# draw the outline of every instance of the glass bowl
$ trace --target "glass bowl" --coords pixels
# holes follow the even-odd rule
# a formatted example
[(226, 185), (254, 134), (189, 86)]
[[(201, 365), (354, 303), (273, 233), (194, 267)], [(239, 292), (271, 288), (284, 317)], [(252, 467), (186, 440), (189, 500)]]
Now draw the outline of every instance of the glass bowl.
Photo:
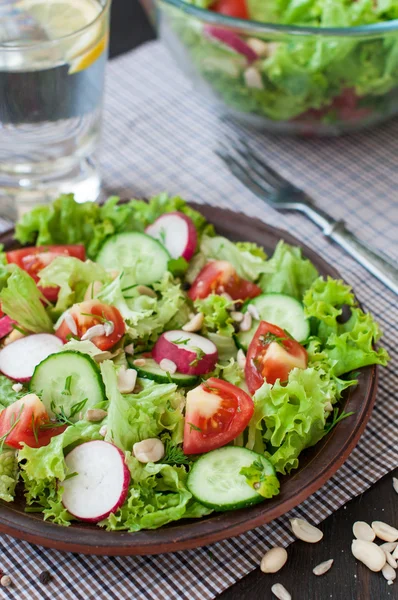
[(140, 0), (154, 23), (161, 40), (169, 49), (180, 67), (193, 83), (194, 87), (218, 105), (221, 113), (253, 127), (273, 132), (310, 135), (336, 135), (363, 129), (386, 120), (398, 114), (398, 20), (357, 27), (337, 28), (321, 28), (267, 24), (229, 17), (190, 5), (181, 0)]

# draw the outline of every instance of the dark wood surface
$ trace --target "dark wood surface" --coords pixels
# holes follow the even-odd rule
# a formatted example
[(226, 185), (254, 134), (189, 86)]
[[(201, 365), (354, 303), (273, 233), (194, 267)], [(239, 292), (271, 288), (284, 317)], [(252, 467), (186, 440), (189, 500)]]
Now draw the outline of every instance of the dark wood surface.
[[(388, 474), (365, 493), (352, 501), (328, 518), (322, 526), (325, 536), (321, 543), (313, 545), (297, 542), (289, 547), (289, 560), (282, 571), (275, 575), (264, 575), (258, 569), (222, 594), (219, 600), (271, 600), (272, 596), (270, 589), (273, 583), (282, 582), (296, 600), (398, 600), (398, 582), (389, 587), (381, 575), (372, 573), (365, 567), (355, 561), (350, 552), (352, 536), (352, 524), (357, 520), (371, 521), (377, 519), (398, 526), (398, 497), (392, 487), (392, 474)], [(113, 0), (111, 43), (111, 57), (129, 50), (150, 39), (154, 39), (154, 34), (137, 0)], [(330, 572), (323, 577), (317, 578), (312, 573), (312, 568), (324, 560), (332, 558), (336, 561)], [(394, 474), (398, 478), (398, 468)]]

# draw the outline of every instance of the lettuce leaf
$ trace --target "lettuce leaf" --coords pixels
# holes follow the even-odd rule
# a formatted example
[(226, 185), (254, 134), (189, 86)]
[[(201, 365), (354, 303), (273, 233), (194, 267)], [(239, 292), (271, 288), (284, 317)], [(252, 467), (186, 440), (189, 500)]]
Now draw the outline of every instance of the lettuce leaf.
[(28, 393), (23, 387), (20, 392), (16, 392), (13, 388), (15, 382), (11, 380), (6, 376), (0, 375), (0, 411), (9, 406), (22, 397)]
[(240, 277), (252, 281), (256, 281), (261, 274), (268, 271), (266, 260), (266, 256), (262, 248), (252, 243), (242, 242), (234, 243), (224, 237), (220, 236), (209, 237), (208, 235), (203, 235), (200, 247), (200, 252), (207, 260), (210, 259), (224, 260), (230, 262), (234, 267)]
[(134, 200), (120, 205), (118, 197), (111, 197), (102, 206), (91, 202), (79, 203), (75, 202), (73, 194), (63, 194), (51, 204), (36, 207), (22, 216), (16, 227), (15, 238), (23, 244), (49, 245), (54, 244), (70, 244), (83, 243), (86, 247), (88, 258), (95, 258), (101, 246), (108, 237), (116, 233), (127, 231), (142, 231), (159, 216), (165, 212), (180, 211), (192, 218), (199, 235), (206, 229), (210, 234), (213, 230), (212, 226), (208, 226), (206, 219), (196, 211), (188, 206), (181, 197), (170, 197), (164, 193), (153, 198), (147, 203), (141, 200)]
[(214, 332), (220, 335), (227, 336), (231, 336), (235, 333), (234, 322), (231, 316), (230, 310), (234, 305), (233, 301), (227, 299), (226, 297), (215, 294), (211, 294), (203, 299), (198, 299), (194, 301), (195, 310), (204, 314), (204, 325), (207, 332)]
[(2, 450), (0, 454), (0, 499), (11, 503), (14, 499), (15, 489), (18, 478), (18, 462), (15, 450)]
[(9, 265), (10, 276), (8, 277), (7, 284), (2, 290), (0, 294), (0, 300), (3, 312), (16, 321), (21, 326), (30, 332), (35, 333), (53, 332), (53, 324), (42, 303), (43, 298), (34, 281), (27, 273), (15, 265)]
[(318, 272), (314, 266), (309, 260), (302, 257), (302, 253), (300, 248), (289, 245), (280, 240), (276, 247), (273, 256), (265, 263), (266, 269), (259, 282), (260, 286), (265, 293), (271, 292), (288, 294), (302, 301), (302, 298), (304, 293), (318, 276)]
[[(273, 386), (265, 382), (261, 388), (254, 395), (255, 412), (249, 426), (249, 430), (247, 447), (260, 453), (264, 452), (274, 466), (276, 471), (284, 474), (298, 467), (298, 456), (305, 448), (315, 445), (328, 431), (326, 423), (330, 412), (328, 405), (333, 403), (340, 397), (341, 391), (329, 369), (328, 365), (320, 361), (317, 365), (311, 366), (304, 370), (295, 368), (291, 371), (287, 383), (282, 385), (278, 379)], [(355, 384), (354, 380), (346, 383), (346, 387)]]
[(186, 298), (179, 284), (174, 281), (170, 273), (166, 273), (161, 282), (153, 284), (153, 288), (158, 294), (157, 298), (139, 294), (135, 286), (123, 288), (123, 276), (120, 276), (102, 289), (97, 297), (106, 303), (117, 307), (127, 323), (129, 337), (133, 340), (139, 340), (145, 344), (156, 341), (159, 335), (168, 328), (168, 324), (173, 319), (173, 327), (177, 325), (178, 318), (183, 318), (182, 324), (188, 320), (188, 307), (186, 303)]
[(99, 523), (108, 530), (126, 530), (132, 532), (144, 529), (154, 529), (181, 518), (198, 518), (211, 513), (211, 509), (205, 507), (194, 501), (186, 486), (187, 473), (184, 467), (180, 467), (156, 463), (141, 464), (127, 451), (126, 456), (126, 463), (131, 472), (132, 482), (127, 500), (122, 507)]
[[(377, 364), (386, 365), (389, 359), (388, 353), (382, 348), (375, 349), (374, 345), (381, 336), (380, 328), (369, 313), (364, 313), (356, 304), (355, 298), (350, 287), (341, 281), (318, 278), (304, 296), (305, 313), (310, 317), (316, 318), (319, 322), (318, 335), (324, 346), (324, 352), (328, 357), (332, 367), (333, 374), (338, 376), (368, 365)], [(350, 307), (351, 317), (344, 323), (339, 322), (344, 305)]]
[(172, 383), (168, 384), (158, 384), (149, 380), (139, 380), (143, 390), (136, 394), (121, 394), (117, 387), (117, 371), (112, 361), (104, 361), (101, 365), (101, 372), (109, 401), (107, 417), (105, 421), (107, 429), (106, 440), (115, 444), (123, 450), (131, 450), (133, 444), (146, 438), (157, 437), (166, 430), (171, 432), (173, 443), (181, 443), (184, 422), (182, 412), (184, 404), (184, 397), (177, 389), (177, 385)]
[(99, 281), (104, 284), (111, 281), (111, 277), (101, 265), (88, 260), (84, 262), (74, 257), (57, 257), (46, 267), (40, 273), (39, 284), (44, 287), (51, 286), (59, 286), (60, 288), (56, 305), (53, 312), (59, 314), (63, 312), (73, 304), (83, 301), (86, 290), (89, 285), (95, 281)]

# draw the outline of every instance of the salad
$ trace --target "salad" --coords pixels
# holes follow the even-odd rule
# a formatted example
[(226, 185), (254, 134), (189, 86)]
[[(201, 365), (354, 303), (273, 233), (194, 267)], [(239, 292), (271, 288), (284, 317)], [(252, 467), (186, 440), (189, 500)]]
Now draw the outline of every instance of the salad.
[(388, 363), (387, 351), (373, 346), (380, 336), (378, 324), (359, 308), (349, 287), (341, 281), (322, 277), (300, 250), (281, 241), (270, 258), (254, 242), (232, 242), (218, 235), (210, 223), (180, 198), (160, 194), (147, 203), (136, 199), (123, 204), (114, 196), (101, 206), (92, 203), (76, 204), (72, 195), (63, 195), (50, 205), (40, 206), (25, 214), (15, 228), (15, 237), (24, 247), (2, 253), (0, 269), (0, 411), (0, 499), (12, 503), (18, 488), (25, 495), (27, 512), (42, 512), (44, 519), (66, 526), (73, 520), (95, 523), (109, 530), (152, 529), (183, 518), (195, 518), (264, 501), (280, 493), (279, 476), (297, 468), (301, 452), (321, 440), (341, 419), (350, 417), (338, 408), (343, 391), (357, 382), (357, 370), (366, 365)]
[(188, 56), (194, 67), (187, 69), (190, 75), (195, 71), (206, 84), (202, 89), (211, 90), (226, 106), (235, 111), (257, 115), (271, 122), (291, 122), (291, 130), (295, 123), (317, 122), (325, 125), (367, 123), (396, 113), (398, 86), (398, 38), (396, 29), (390, 33), (354, 35), (348, 30), (353, 27), (366, 26), (398, 19), (398, 1), (348, 0), (285, 0), (184, 0), (189, 4), (225, 16), (278, 25), (317, 28), (347, 28), (347, 34), (334, 37), (303, 32), (299, 35), (270, 29), (268, 34), (245, 28), (240, 22), (235, 28), (207, 22), (161, 2), (160, 9), (165, 12), (161, 32), (180, 62), (184, 64)]

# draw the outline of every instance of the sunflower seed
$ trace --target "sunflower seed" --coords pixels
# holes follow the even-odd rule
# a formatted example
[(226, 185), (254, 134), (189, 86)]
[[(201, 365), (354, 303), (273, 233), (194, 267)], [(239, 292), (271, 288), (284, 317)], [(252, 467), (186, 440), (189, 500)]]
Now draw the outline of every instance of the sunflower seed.
[(353, 526), (353, 533), (355, 538), (361, 540), (373, 542), (376, 536), (376, 535), (372, 528), (366, 522), (360, 521), (356, 521)]
[(155, 291), (149, 287), (144, 285), (138, 285), (136, 289), (140, 295), (143, 295), (154, 298), (157, 298), (157, 295)]
[(313, 572), (316, 576), (320, 576), (324, 574), (329, 571), (333, 564), (334, 560), (330, 559), (321, 563), (315, 567), (314, 566)]
[(250, 313), (249, 312), (245, 312), (242, 320), (240, 324), (240, 330), (243, 331), (248, 331), (251, 329), (252, 325), (252, 317)]
[(68, 311), (64, 313), (64, 320), (70, 331), (73, 335), (77, 335), (78, 333), (76, 322), (72, 316), (69, 311)]
[(230, 314), (232, 318), (235, 322), (240, 323), (243, 319), (244, 315), (240, 312), (236, 311), (232, 311)]
[(108, 426), (104, 425), (100, 428), (99, 433), (102, 437), (105, 437), (107, 433), (107, 427)]
[(190, 332), (194, 332), (199, 331), (202, 327), (204, 319), (204, 314), (200, 312), (192, 317), (191, 320), (186, 323), (182, 328), (183, 331)]
[(133, 363), (135, 366), (140, 367), (144, 366), (146, 364), (146, 360), (144, 358), (140, 358), (135, 360), (134, 359)]
[(388, 564), (386, 564), (382, 569), (382, 573), (384, 577), (387, 581), (394, 581), (396, 578), (396, 571)]
[(260, 568), (262, 572), (267, 573), (275, 573), (279, 571), (285, 564), (287, 560), (288, 556), (287, 552), (284, 548), (280, 547), (275, 547), (266, 552), (263, 557), (260, 564)]
[(135, 369), (131, 369), (121, 368), (117, 375), (117, 385), (119, 392), (123, 394), (128, 393), (132, 393), (135, 387), (137, 378), (137, 372)]
[(397, 562), (395, 559), (391, 554), (392, 553), (387, 552), (384, 550), (386, 557), (387, 562), (392, 568), (397, 569)]
[(12, 389), (17, 393), (21, 391), (23, 389), (23, 385), (20, 383), (16, 383), (12, 385)]
[(290, 522), (292, 531), (297, 538), (308, 543), (316, 543), (320, 541), (323, 537), (323, 532), (309, 523), (303, 519), (295, 518), (290, 520)]
[(247, 310), (252, 316), (255, 320), (260, 320), (260, 316), (258, 311), (255, 305), (251, 304), (249, 304), (247, 308)]
[(262, 58), (268, 57), (270, 53), (269, 48), (270, 44), (256, 38), (247, 38), (246, 41), (247, 45), (256, 53), (258, 57), (264, 57)]
[(244, 79), (247, 87), (250, 88), (260, 89), (264, 89), (264, 84), (260, 73), (255, 67), (251, 66), (244, 71)]
[(393, 487), (396, 493), (398, 493), (398, 478), (394, 477), (393, 478)]
[(86, 420), (90, 422), (98, 422), (103, 420), (107, 415), (107, 411), (105, 411), (101, 409), (88, 409), (85, 416)]
[(398, 529), (395, 528), (383, 522), (379, 521), (374, 521), (371, 525), (373, 530), (378, 538), (383, 540), (387, 542), (394, 542), (398, 540)]
[(177, 370), (177, 365), (172, 361), (166, 358), (165, 358), (160, 361), (159, 365), (160, 369), (171, 374), (174, 374)]
[(124, 349), (125, 353), (131, 356), (135, 355), (134, 354), (134, 343), (131, 343), (124, 347)]
[(356, 558), (367, 566), (371, 570), (375, 572), (381, 571), (386, 563), (386, 559), (385, 552), (373, 542), (355, 539), (352, 543), (351, 549), (354, 556)]
[(237, 362), (238, 366), (242, 369), (245, 369), (246, 363), (246, 358), (245, 354), (242, 349), (239, 349), (237, 355)]
[(391, 553), (394, 551), (398, 544), (398, 542), (387, 542), (380, 545), (380, 547), (386, 552)]
[(279, 583), (275, 584), (271, 587), (271, 592), (275, 595), (278, 600), (291, 600), (291, 595), (282, 584)]
[[(81, 341), (84, 341), (93, 339), (94, 337), (106, 335), (104, 325), (100, 324), (98, 324), (89, 328), (84, 334), (81, 338)], [(72, 330), (68, 324), (68, 327)], [(66, 323), (66, 319), (65, 317), (65, 321)]]

